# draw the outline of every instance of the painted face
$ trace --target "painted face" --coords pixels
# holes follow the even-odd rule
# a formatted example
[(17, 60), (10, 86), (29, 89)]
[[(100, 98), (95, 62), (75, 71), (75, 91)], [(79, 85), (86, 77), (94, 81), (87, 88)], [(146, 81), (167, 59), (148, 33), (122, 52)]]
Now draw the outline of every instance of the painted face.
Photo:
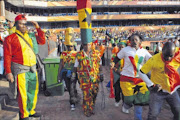
[(138, 38), (140, 37), (136, 35), (134, 36), (133, 37), (130, 41), (131, 43), (131, 47), (135, 48), (139, 48), (139, 46), (141, 42), (140, 38)]
[(25, 20), (19, 20), (17, 24), (17, 30), (18, 30), (22, 33), (24, 34), (27, 30), (27, 21)]

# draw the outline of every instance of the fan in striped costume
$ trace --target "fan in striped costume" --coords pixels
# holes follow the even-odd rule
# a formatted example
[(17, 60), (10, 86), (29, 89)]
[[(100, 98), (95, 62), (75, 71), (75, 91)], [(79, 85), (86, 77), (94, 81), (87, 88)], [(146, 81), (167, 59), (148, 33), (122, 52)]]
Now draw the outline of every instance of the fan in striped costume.
[(24, 119), (22, 120), (29, 119), (29, 117), (39, 117), (41, 116), (37, 113), (35, 111), (37, 100), (39, 87), (38, 82), (38, 80), (36, 68), (36, 55), (34, 55), (38, 53), (38, 44), (45, 44), (45, 35), (44, 33), (39, 26), (37, 22), (32, 21), (32, 23), (35, 27), (37, 31), (37, 36), (33, 33), (28, 33), (26, 23), (27, 25), (27, 21), (25, 17), (26, 16), (19, 14), (15, 19), (15, 23), (16, 29), (15, 33), (12, 34), (5, 38), (4, 45), (4, 63), (5, 71), (7, 78), (10, 82), (12, 86), (9, 87), (13, 88), (14, 94), (15, 99), (18, 91), (18, 101), (20, 117), (20, 120)]
[[(88, 117), (94, 114), (94, 111), (93, 111), (97, 94), (98, 93), (99, 83), (100, 79), (102, 82), (103, 78), (103, 75), (101, 74), (100, 76), (100, 63), (101, 59), (100, 52), (92, 48), (92, 39), (91, 20), (91, 14), (92, 12), (90, 0), (77, 0), (77, 10), (79, 18), (79, 22), (81, 31), (81, 40), (83, 48), (80, 52), (77, 53), (74, 68), (74, 72), (75, 72), (77, 71), (81, 89), (83, 94), (83, 106), (84, 114)], [(72, 76), (72, 79), (75, 79), (75, 73)]]

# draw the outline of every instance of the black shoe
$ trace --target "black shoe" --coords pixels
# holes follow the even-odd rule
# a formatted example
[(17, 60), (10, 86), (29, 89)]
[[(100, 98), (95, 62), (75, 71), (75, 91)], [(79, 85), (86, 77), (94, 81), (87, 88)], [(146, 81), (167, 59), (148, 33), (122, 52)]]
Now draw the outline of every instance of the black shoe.
[(51, 93), (47, 90), (45, 90), (44, 93), (45, 96), (51, 96)]
[(93, 115), (95, 115), (95, 112), (93, 111), (90, 113)]
[(19, 110), (19, 120), (29, 120), (29, 117), (23, 118), (21, 118), (21, 114)]
[(46, 82), (43, 82), (43, 88), (42, 86), (44, 92), (45, 90), (46, 92), (47, 87), (46, 89)]
[(19, 120), (29, 120), (29, 117), (23, 118), (19, 117)]
[(90, 112), (88, 113), (85, 114), (86, 117), (90, 117), (92, 114)]
[(41, 117), (41, 114), (37, 113), (36, 113), (32, 115), (29, 115), (29, 117), (36, 117), (34, 118), (38, 117)]
[(65, 87), (64, 90), (65, 92), (69, 90)]
[(93, 111), (92, 109), (91, 113), (93, 116), (95, 113), (95, 105), (91, 106), (93, 107)]

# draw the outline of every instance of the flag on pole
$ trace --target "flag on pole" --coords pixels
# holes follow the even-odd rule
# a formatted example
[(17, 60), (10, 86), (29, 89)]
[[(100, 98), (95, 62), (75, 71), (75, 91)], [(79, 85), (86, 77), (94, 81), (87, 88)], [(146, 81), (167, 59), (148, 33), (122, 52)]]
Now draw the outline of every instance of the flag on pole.
[(79, 21), (79, 24), (81, 32), (81, 41), (84, 45), (85, 44), (92, 42), (92, 30), (91, 28), (92, 24), (91, 19), (91, 15), (92, 11), (91, 4), (90, 0), (77, 0), (77, 9)]

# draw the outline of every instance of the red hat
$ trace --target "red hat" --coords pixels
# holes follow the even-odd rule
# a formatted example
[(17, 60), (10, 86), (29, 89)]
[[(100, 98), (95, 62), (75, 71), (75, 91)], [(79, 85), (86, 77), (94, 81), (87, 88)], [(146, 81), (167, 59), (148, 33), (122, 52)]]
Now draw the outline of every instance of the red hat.
[(15, 22), (21, 20), (27, 20), (25, 16), (21, 14), (17, 16), (16, 15)]
[(94, 43), (97, 44), (98, 44), (98, 40), (95, 40)]

